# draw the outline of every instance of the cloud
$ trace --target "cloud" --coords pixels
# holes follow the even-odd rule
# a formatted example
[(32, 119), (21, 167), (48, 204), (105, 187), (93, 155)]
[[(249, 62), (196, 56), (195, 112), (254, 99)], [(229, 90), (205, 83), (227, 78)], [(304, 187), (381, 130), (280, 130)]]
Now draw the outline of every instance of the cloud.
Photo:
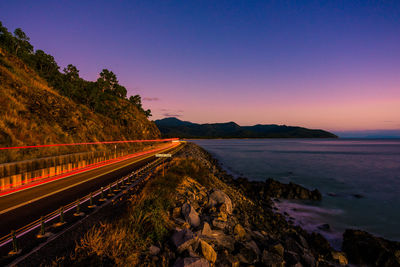
[(143, 101), (159, 101), (159, 98), (157, 97), (145, 97), (144, 96)]
[(170, 113), (166, 112), (166, 113), (161, 114), (166, 117), (182, 117), (183, 115), (182, 114), (178, 114)]

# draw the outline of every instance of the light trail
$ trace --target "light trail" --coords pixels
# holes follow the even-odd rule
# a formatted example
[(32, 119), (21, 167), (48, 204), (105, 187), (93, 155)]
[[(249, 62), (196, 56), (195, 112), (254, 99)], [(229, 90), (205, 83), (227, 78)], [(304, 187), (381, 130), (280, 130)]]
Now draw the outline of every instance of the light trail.
[[(36, 177), (34, 179), (38, 182), (32, 182), (6, 191), (0, 192), (0, 197), (1, 197), (18, 192), (24, 190), (46, 183), (52, 182), (61, 179), (84, 172), (95, 169), (112, 164), (120, 162), (124, 160), (159, 151), (170, 148), (176, 146), (173, 143), (172, 145), (165, 147), (144, 151), (131, 154), (121, 157), (100, 162), (90, 165), (86, 167), (75, 170), (62, 174), (53, 177), (49, 179), (42, 178)], [(11, 183), (11, 188), (14, 187)]]
[(52, 147), (61, 146), (69, 146), (88, 145), (109, 144), (130, 143), (151, 142), (162, 142), (175, 141), (180, 139), (178, 138), (170, 138), (168, 139), (163, 139), (143, 140), (132, 140), (112, 141), (92, 142), (77, 143), (61, 144), (57, 144), (37, 145), (26, 146), (10, 147), (0, 147), (0, 150), (21, 149), (34, 148)]

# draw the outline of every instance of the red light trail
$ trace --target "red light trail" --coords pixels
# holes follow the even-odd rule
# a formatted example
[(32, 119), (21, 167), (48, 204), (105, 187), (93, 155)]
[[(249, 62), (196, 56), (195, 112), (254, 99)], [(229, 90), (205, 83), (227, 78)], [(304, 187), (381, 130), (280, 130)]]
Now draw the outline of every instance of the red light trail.
[(69, 146), (88, 145), (109, 144), (130, 143), (151, 142), (164, 142), (180, 140), (177, 138), (170, 138), (168, 139), (163, 139), (143, 140), (133, 140), (113, 141), (93, 142), (77, 143), (61, 144), (57, 144), (37, 145), (26, 146), (12, 147), (0, 147), (0, 150), (21, 149), (34, 148), (52, 147), (61, 146)]
[[(128, 159), (139, 156), (148, 154), (154, 152), (170, 148), (176, 145), (173, 144), (166, 147), (140, 152), (124, 156), (119, 158), (107, 160), (102, 162), (100, 162), (86, 166), (86, 167), (73, 170), (66, 173), (55, 176), (49, 179), (42, 177), (36, 177), (32, 179), (29, 184), (25, 184), (20, 186), (16, 188), (12, 184), (8, 185), (8, 189), (14, 187), (13, 189), (7, 190), (0, 193), (0, 197), (23, 190), (40, 185), (46, 183), (61, 179), (69, 176), (84, 172), (90, 170), (98, 168), (115, 163)], [(41, 181), (36, 181), (39, 180)]]

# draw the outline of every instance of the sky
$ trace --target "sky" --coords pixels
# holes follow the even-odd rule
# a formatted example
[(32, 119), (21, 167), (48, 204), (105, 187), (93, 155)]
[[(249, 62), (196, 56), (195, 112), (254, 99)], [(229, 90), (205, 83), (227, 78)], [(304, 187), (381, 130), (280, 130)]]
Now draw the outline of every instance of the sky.
[(232, 1), (71, 1), (40, 1), (1, 0), (0, 5), (0, 20), (11, 31), (20, 26), (30, 38), (35, 49), (41, 49), (54, 56), (61, 68), (71, 63), (78, 67), (82, 77), (89, 80), (96, 80), (101, 70), (105, 68), (112, 70), (131, 95), (141, 94), (144, 107), (152, 110), (153, 120), (171, 116), (198, 123), (209, 123), (234, 121), (240, 125), (269, 124), (285, 124), (336, 131), (387, 130), (400, 129), (400, 1), (254, 1), (248, 0)]

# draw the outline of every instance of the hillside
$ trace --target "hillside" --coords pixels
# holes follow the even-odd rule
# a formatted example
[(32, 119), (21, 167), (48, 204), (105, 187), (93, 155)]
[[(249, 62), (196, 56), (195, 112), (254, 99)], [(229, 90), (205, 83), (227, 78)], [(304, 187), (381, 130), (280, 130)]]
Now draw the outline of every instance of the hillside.
[(116, 98), (104, 101), (104, 105), (116, 115), (112, 118), (98, 113), (83, 104), (79, 104), (50, 87), (46, 81), (42, 78), (31, 68), (16, 56), (12, 55), (0, 47), (0, 147), (10, 146), (44, 144), (82, 142), (113, 140), (145, 139), (159, 137), (160, 133), (155, 124), (147, 119), (146, 115), (126, 99)]
[(176, 118), (164, 118), (166, 119), (156, 120), (155, 122), (164, 137), (195, 138), (337, 138), (337, 136), (329, 132), (322, 130), (317, 130), (300, 127), (280, 125), (266, 125), (240, 126), (234, 122), (207, 124), (198, 124), (180, 120)]

